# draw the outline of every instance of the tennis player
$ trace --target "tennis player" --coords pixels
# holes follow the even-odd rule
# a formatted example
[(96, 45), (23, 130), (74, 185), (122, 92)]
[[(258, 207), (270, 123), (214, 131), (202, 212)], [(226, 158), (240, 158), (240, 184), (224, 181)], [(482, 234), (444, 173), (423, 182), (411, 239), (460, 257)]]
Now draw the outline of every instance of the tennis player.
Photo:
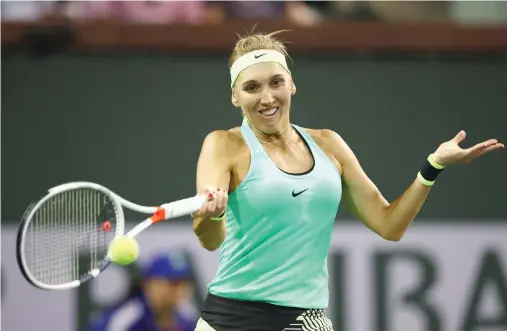
[(303, 128), (290, 122), (291, 98), (297, 91), (286, 60), (287, 54), (284, 45), (275, 38), (276, 32), (269, 34), (253, 34), (238, 40), (229, 60), (233, 105), (240, 109), (244, 118), (242, 125), (227, 131), (214, 131), (205, 138), (197, 166), (197, 191), (208, 194), (209, 201), (193, 215), (195, 232), (204, 248), (211, 251), (220, 248), (219, 269), (208, 287), (208, 294), (195, 331), (270, 331), (291, 330), (332, 331), (332, 325), (324, 311), (328, 304), (328, 280), (327, 259), (333, 225), (342, 197), (357, 218), (378, 235), (389, 241), (399, 241), (423, 205), (429, 192), (437, 177), (444, 167), (469, 162), (491, 151), (505, 147), (494, 138), (467, 149), (460, 148), (459, 143), (465, 139), (465, 132), (461, 131), (453, 138), (443, 143), (431, 154), (423, 158), (424, 164), (404, 193), (393, 202), (388, 202), (363, 170), (353, 152), (342, 138), (332, 130)]

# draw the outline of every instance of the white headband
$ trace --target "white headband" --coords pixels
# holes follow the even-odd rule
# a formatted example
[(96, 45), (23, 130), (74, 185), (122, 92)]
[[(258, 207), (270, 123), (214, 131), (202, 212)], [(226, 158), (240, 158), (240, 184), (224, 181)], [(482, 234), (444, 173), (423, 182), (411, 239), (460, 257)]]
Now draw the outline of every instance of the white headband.
[(245, 54), (236, 60), (231, 67), (230, 71), (231, 75), (231, 87), (233, 86), (240, 73), (245, 69), (253, 65), (258, 63), (269, 62), (275, 62), (280, 64), (290, 74), (286, 61), (284, 54), (274, 50), (268, 50), (262, 49), (260, 50), (256, 50)]

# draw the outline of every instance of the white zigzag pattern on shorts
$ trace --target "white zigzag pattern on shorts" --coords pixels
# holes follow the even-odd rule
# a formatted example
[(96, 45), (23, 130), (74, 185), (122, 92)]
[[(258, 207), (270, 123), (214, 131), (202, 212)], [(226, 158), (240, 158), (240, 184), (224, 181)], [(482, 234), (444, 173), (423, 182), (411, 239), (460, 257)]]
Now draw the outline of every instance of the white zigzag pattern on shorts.
[(333, 331), (332, 322), (328, 319), (323, 310), (307, 310), (296, 319), (296, 323), (292, 323), (289, 327), (284, 328), (282, 331)]

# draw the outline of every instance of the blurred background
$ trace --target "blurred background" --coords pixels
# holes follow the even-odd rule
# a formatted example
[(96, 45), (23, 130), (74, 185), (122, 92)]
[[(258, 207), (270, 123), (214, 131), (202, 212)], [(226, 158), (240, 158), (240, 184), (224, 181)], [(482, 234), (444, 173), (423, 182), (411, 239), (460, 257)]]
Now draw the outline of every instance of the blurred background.
[[(81, 180), (97, 182), (138, 204), (153, 205), (195, 195), (195, 167), (201, 144), (208, 132), (240, 125), (241, 115), (231, 104), (227, 60), (238, 36), (251, 31), (291, 30), (279, 36), (287, 43), (298, 92), (293, 101), (292, 122), (306, 127), (329, 128), (341, 134), (357, 155), (364, 169), (389, 200), (395, 199), (411, 182), (428, 154), (463, 128), (468, 134), (464, 147), (492, 137), (507, 142), (507, 1), (308, 1), (288, 2), (260, 1), (194, 1), (172, 2), (150, 1), (1, 1), (2, 69), (1, 109), (2, 207), (2, 331), (50, 330), (55, 331), (104, 330), (114, 316), (127, 323), (117, 330), (131, 330), (126, 325), (142, 310), (136, 331), (192, 330), (208, 284), (218, 266), (218, 253), (202, 250), (192, 231), (189, 217), (172, 221), (140, 235), (141, 255), (139, 263), (127, 268), (113, 267), (95, 281), (73, 292), (49, 293), (31, 288), (20, 274), (15, 255), (15, 237), (20, 218), (28, 204), (59, 183)], [(329, 313), (338, 331), (507, 331), (507, 156), (502, 150), (467, 166), (459, 166), (443, 171), (418, 219), (400, 243), (386, 243), (353, 219), (343, 205), (338, 215), (329, 258), (331, 299)], [(144, 308), (138, 311), (127, 310), (136, 299)], [(162, 319), (150, 319), (150, 311)], [(127, 214), (130, 222), (139, 220)]]

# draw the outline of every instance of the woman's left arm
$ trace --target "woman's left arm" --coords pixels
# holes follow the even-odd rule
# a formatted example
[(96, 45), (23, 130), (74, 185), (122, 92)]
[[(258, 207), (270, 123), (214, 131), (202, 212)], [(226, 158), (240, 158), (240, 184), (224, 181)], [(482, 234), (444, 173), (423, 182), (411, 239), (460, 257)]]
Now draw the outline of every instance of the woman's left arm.
[(428, 157), (428, 161), (411, 185), (395, 200), (391, 203), (387, 201), (376, 186), (367, 176), (353, 152), (341, 137), (333, 131), (327, 130), (323, 134), (327, 148), (340, 163), (342, 167), (343, 189), (343, 199), (353, 214), (372, 230), (386, 240), (396, 241), (400, 240), (410, 224), (422, 208), (437, 175), (443, 167), (458, 164), (467, 163), (491, 151), (504, 148), (504, 145), (493, 139), (485, 141), (467, 149), (463, 149), (458, 145), (466, 136), (464, 131), (460, 131), (454, 138), (441, 144), (435, 152)]

